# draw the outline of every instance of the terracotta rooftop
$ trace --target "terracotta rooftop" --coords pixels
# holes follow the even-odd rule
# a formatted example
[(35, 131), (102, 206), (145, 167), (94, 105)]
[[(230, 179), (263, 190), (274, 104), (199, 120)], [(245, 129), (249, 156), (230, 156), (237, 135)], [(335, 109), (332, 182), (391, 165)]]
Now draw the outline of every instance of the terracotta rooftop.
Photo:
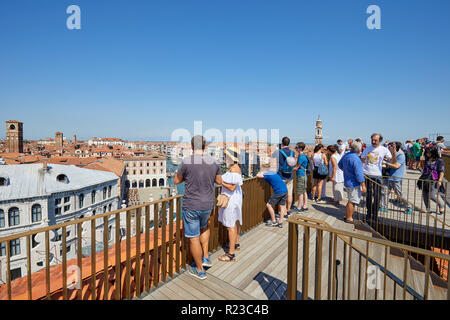
[[(50, 287), (51, 299), (59, 300), (63, 300), (62, 283), (63, 277), (61, 264), (50, 267)], [(32, 300), (45, 299), (46, 295), (46, 268), (31, 274), (32, 290)], [(83, 300), (92, 299), (90, 288), (92, 276), (91, 261), (91, 256), (82, 258), (82, 277), (83, 281), (82, 292)], [(97, 299), (105, 299), (105, 294), (103, 285), (98, 285), (104, 281), (104, 252), (102, 251), (95, 254), (96, 267), (95, 270), (96, 277)], [(11, 282), (11, 292), (13, 300), (28, 300), (28, 275)], [(115, 245), (108, 249), (108, 266), (109, 282), (108, 299), (115, 299), (114, 283), (115, 275), (114, 269), (115, 265)], [(121, 289), (126, 289), (123, 284), (125, 279), (126, 259), (126, 239), (120, 243), (121, 279)], [(145, 234), (141, 234), (140, 239), (140, 249), (141, 255), (140, 268), (142, 275), (144, 270), (144, 259), (143, 258), (145, 246)], [(7, 300), (8, 296), (7, 285), (4, 284), (0, 286), (0, 300)], [(136, 257), (136, 237), (130, 238), (131, 257)], [(150, 243), (149, 250), (152, 252), (154, 241), (154, 232), (152, 229), (149, 234)], [(68, 299), (76, 299), (77, 295), (77, 290), (68, 290)], [(72, 265), (77, 265), (77, 257), (67, 261), (67, 268)], [(158, 248), (162, 243), (161, 239), (162, 235), (161, 228), (158, 229)], [(168, 226), (166, 229), (166, 240), (170, 240)], [(133, 271), (136, 265), (133, 259), (131, 274), (135, 273)], [(141, 288), (143, 288), (143, 283), (144, 277), (141, 275)], [(175, 239), (174, 242), (174, 260), (175, 258)], [(173, 260), (172, 266), (175, 267)], [(182, 229), (182, 220), (180, 223)], [(176, 228), (174, 227), (174, 233)]]

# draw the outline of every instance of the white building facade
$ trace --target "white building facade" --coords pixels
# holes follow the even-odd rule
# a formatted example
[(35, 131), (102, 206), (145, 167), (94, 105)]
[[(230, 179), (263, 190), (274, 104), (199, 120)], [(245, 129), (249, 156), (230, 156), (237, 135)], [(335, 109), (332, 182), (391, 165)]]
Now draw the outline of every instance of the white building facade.
[(161, 156), (147, 156), (143, 157), (128, 157), (123, 159), (125, 166), (125, 188), (141, 188), (162, 187), (166, 187), (167, 185), (166, 159)]
[[(110, 172), (87, 169), (72, 166), (52, 164), (23, 164), (0, 166), (0, 238), (48, 226), (71, 221), (90, 216), (119, 209), (118, 184), (117, 176)], [(12, 280), (26, 275), (27, 269), (26, 238), (10, 241), (10, 268)], [(35, 272), (45, 267), (45, 233), (40, 233), (32, 236), (31, 249), (31, 271)], [(62, 263), (62, 229), (50, 232), (50, 265)], [(78, 236), (76, 225), (66, 226), (66, 241), (67, 261), (76, 257)], [(0, 244), (0, 283), (6, 283), (6, 241)], [(91, 233), (90, 223), (85, 222), (82, 226), (82, 247), (89, 246)], [(96, 239), (103, 239), (103, 219), (97, 219), (96, 224)], [(110, 235), (114, 232), (114, 217), (108, 220)]]

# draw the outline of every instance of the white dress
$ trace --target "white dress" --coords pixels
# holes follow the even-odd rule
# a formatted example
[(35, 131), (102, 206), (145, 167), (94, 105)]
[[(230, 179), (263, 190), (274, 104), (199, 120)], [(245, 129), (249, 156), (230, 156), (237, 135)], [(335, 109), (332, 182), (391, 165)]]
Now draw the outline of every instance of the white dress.
[(242, 191), (241, 187), (243, 183), (242, 176), (238, 173), (232, 173), (228, 172), (222, 175), (222, 179), (225, 183), (232, 184), (236, 184), (236, 189), (232, 192), (224, 187), (222, 186), (221, 192), (226, 195), (230, 196), (227, 208), (219, 208), (219, 212), (218, 221), (222, 223), (226, 227), (234, 227), (237, 220), (239, 220), (240, 225), (242, 225)]

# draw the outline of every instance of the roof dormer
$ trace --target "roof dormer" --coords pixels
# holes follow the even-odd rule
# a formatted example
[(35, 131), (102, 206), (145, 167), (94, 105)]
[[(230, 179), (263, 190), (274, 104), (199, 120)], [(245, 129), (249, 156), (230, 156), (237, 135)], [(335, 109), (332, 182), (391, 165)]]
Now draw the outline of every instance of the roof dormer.
[(69, 182), (69, 181), (68, 177), (64, 174), (59, 174), (56, 178), (57, 181), (63, 183), (68, 184)]

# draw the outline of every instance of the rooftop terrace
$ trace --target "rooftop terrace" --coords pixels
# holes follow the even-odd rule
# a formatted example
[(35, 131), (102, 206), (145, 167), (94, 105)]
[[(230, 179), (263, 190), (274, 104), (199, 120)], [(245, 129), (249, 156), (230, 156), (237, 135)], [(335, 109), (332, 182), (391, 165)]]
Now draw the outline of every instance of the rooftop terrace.
[[(417, 190), (414, 197), (407, 196), (415, 208), (413, 214), (407, 215), (400, 211), (392, 195), (388, 214), (379, 216), (378, 222), (371, 227), (366, 223), (364, 202), (357, 208), (355, 224), (344, 223), (344, 205), (318, 205), (310, 202), (310, 212), (289, 217), (283, 228), (269, 228), (261, 224), (269, 217), (265, 205), (271, 194), (270, 186), (263, 181), (253, 178), (244, 181), (243, 223), (240, 250), (234, 263), (219, 262), (216, 257), (224, 252), (223, 245), (227, 240), (226, 232), (217, 219), (217, 208), (215, 208), (210, 223), (211, 235), (210, 244), (213, 266), (207, 270), (208, 279), (201, 281), (186, 274), (190, 259), (184, 238), (180, 207), (182, 195), (107, 213), (0, 239), (7, 245), (3, 264), (9, 271), (13, 258), (10, 254), (10, 240), (21, 239), (26, 245), (26, 258), (28, 265), (32, 264), (30, 241), (34, 233), (46, 234), (45, 265), (41, 271), (10, 281), (11, 275), (7, 272), (6, 283), (0, 286), (0, 299), (190, 299), (395, 299), (450, 299), (450, 289), (448, 273), (449, 256), (448, 217), (448, 202), (443, 216), (424, 213)], [(65, 247), (65, 228), (73, 228), (80, 235), (82, 227), (103, 219), (105, 228), (101, 231), (91, 227), (91, 254), (88, 258), (77, 249), (77, 258), (67, 262)], [(51, 230), (62, 228), (61, 253), (62, 264), (50, 266), (48, 234)], [(102, 242), (108, 250), (95, 253), (95, 242)], [(115, 218), (115, 228), (108, 230), (106, 220)], [(77, 267), (81, 279), (74, 278), (70, 266)], [(408, 171), (408, 180), (418, 176)], [(331, 194), (331, 185), (327, 183), (327, 195)], [(417, 181), (411, 180), (410, 189)], [(379, 277), (372, 282), (374, 274)], [(78, 238), (78, 249), (82, 238)]]

